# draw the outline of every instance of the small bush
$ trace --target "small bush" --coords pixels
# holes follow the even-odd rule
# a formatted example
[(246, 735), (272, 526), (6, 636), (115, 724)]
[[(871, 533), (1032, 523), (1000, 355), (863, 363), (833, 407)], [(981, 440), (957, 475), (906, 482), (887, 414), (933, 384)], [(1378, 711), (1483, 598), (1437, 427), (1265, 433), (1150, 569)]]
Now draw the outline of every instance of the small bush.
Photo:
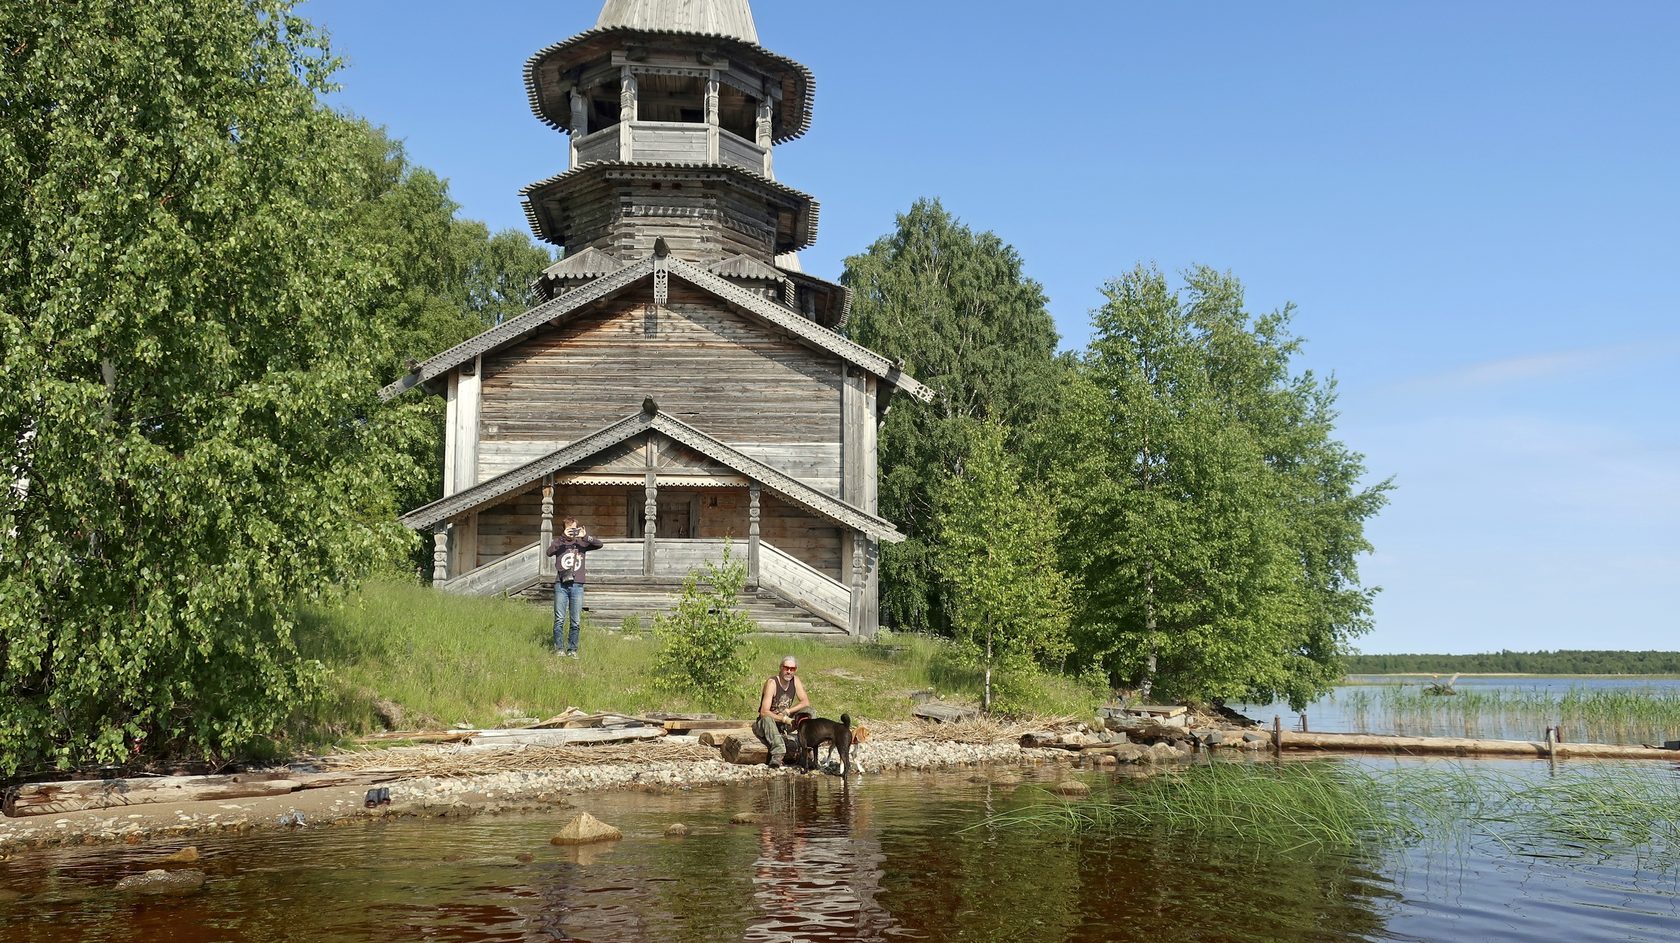
[(741, 646), (746, 636), (758, 628), (754, 620), (736, 608), (747, 574), (746, 564), (733, 557), (730, 546), (726, 543), (722, 563), (709, 563), (690, 572), (684, 582), (682, 596), (674, 611), (655, 616), (652, 629), (660, 644), (653, 669), (660, 685), (670, 690), (694, 694), (706, 701), (716, 701), (736, 692), (749, 667)]

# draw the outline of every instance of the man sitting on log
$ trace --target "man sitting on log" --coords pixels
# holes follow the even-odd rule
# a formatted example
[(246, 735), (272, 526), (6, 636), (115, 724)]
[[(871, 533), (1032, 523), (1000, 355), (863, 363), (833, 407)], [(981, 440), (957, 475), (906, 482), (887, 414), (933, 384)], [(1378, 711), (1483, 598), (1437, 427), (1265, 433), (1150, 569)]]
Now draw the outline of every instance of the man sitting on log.
[(805, 689), (797, 676), (797, 660), (790, 655), (782, 659), (779, 673), (765, 680), (762, 690), (758, 715), (754, 723), (754, 732), (769, 750), (768, 767), (782, 768), (787, 747), (785, 738), (794, 713), (809, 707), (810, 702)]

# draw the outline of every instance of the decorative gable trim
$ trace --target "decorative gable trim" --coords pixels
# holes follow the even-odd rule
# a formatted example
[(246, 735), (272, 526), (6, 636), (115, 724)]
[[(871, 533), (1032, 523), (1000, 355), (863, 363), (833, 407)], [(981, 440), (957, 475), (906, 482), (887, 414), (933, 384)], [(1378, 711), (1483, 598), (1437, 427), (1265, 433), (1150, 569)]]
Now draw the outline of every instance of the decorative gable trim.
[(488, 481), (404, 515), (400, 521), (414, 530), (427, 530), (509, 496), (547, 477), (595, 456), (644, 432), (655, 431), (759, 483), (776, 495), (821, 516), (880, 541), (897, 544), (907, 538), (889, 522), (816, 489), (733, 448), (687, 424), (657, 410), (650, 400), (643, 412), (607, 426), (552, 453)]
[(415, 365), (407, 376), (384, 387), (380, 392), (381, 399), (388, 401), (417, 385), (427, 382), (478, 356), (514, 342), (533, 332), (549, 321), (587, 306), (652, 275), (655, 261), (650, 258), (629, 265), (616, 272), (573, 289), (467, 341)]
[[(382, 389), (379, 396), (387, 401), (470, 360), (520, 340), (548, 322), (576, 312), (648, 277), (670, 273), (814, 347), (828, 352), (879, 377), (922, 402), (932, 402), (936, 392), (902, 371), (902, 366), (790, 310), (681, 259), (667, 256), (644, 259), (572, 290), (474, 338), (414, 366), (408, 375)], [(655, 279), (656, 295), (660, 279)]]

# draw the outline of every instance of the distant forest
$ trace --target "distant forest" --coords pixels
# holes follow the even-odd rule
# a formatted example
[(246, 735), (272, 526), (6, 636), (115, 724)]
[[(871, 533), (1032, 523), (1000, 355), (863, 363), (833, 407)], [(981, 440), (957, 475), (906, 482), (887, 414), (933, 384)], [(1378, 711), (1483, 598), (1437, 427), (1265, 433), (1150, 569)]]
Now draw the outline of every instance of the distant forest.
[(1347, 656), (1345, 660), (1348, 673), (1519, 673), (1542, 674), (1680, 674), (1680, 652), (1652, 651), (1574, 650), (1519, 652), (1506, 650), (1501, 652), (1466, 655), (1396, 654)]

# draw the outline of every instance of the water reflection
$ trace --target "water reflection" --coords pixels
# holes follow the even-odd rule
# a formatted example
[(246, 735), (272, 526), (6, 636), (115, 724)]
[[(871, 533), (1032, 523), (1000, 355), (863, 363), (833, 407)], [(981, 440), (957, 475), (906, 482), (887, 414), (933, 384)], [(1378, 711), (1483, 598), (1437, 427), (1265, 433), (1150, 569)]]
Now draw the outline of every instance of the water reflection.
[(870, 825), (870, 796), (864, 788), (812, 776), (778, 780), (767, 793), (766, 811), (783, 824), (760, 828), (758, 856), (753, 865), (753, 900), (758, 910), (742, 939), (780, 943), (831, 940), (881, 940), (894, 925), (890, 914), (878, 903), (885, 857)]
[[(293, 943), (297, 941), (709, 941), (971, 940), (1330, 943), (1334, 941), (1471, 939), (1502, 943), (1566, 934), (1573, 940), (1667, 940), (1680, 921), (1672, 875), (1640, 874), (1615, 860), (1522, 858), (1496, 848), (1422, 848), (1378, 854), (1357, 848), (1317, 855), (1262, 852), (1235, 842), (1187, 841), (1164, 833), (1074, 838), (1017, 829), (975, 827), (990, 813), (1052, 800), (1035, 783), (971, 782), (968, 772), (939, 776), (879, 775), (850, 788), (831, 777), (792, 777), (692, 792), (581, 797), (577, 806), (625, 831), (624, 842), (572, 851), (547, 845), (563, 816), (488, 817), (460, 822), (401, 821), (365, 828), (315, 829), (198, 843), (210, 881), (202, 894), (180, 899), (127, 899), (108, 890), (120, 877), (149, 868), (167, 847), (69, 849), (0, 862), (0, 940), (46, 943), (161, 940)], [(762, 813), (769, 824), (735, 827), (728, 818), (742, 810)], [(1097, 794), (1128, 788), (1123, 780), (1091, 776)], [(664, 826), (678, 820), (694, 829), (687, 838), (665, 838)]]

